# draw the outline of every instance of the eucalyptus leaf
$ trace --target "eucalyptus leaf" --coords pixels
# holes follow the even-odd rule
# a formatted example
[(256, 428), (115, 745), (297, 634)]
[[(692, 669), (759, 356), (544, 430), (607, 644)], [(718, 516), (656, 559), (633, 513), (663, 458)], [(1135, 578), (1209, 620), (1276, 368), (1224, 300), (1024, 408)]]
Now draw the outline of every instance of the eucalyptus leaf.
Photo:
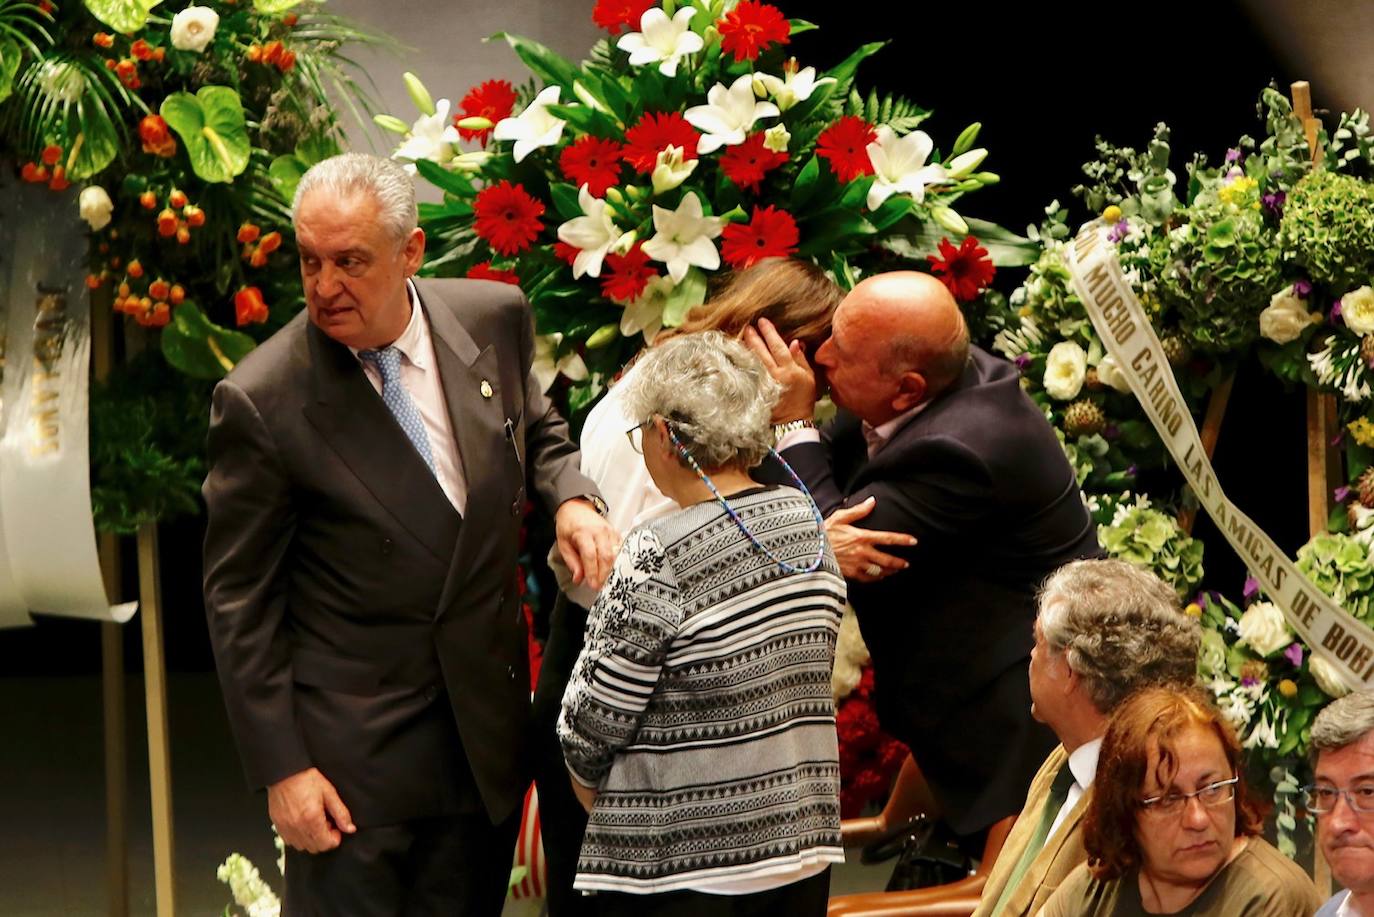
[(208, 182), (228, 183), (244, 171), (248, 164), (251, 147), (240, 98), (237, 92), (225, 86), (204, 86), (194, 96), (184, 92), (171, 94), (161, 103), (160, 114), (183, 140), (193, 169), (200, 178)]
[(84, 4), (94, 17), (118, 32), (131, 34), (143, 28), (147, 23), (150, 11), (160, 4), (163, 0), (84, 0)]
[(256, 346), (252, 338), (246, 334), (221, 327), (211, 322), (196, 305), (188, 301), (177, 307), (171, 322), (162, 330), (161, 340), (163, 353), (168, 362), (177, 369), (193, 378), (220, 379)]

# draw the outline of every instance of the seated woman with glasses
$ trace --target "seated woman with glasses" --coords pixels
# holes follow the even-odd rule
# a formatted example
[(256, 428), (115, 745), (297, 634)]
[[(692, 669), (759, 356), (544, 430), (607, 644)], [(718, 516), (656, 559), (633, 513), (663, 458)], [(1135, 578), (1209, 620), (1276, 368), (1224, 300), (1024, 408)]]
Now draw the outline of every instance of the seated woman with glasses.
[(1101, 748), (1098, 769), (1084, 823), (1084, 843), (1089, 861), (1072, 873), (1049, 900), (1040, 914), (1055, 917), (1157, 914), (1288, 917), (1310, 917), (1321, 902), (1308, 875), (1259, 836), (1261, 818), (1244, 782), (1242, 752), (1232, 729), (1199, 689), (1147, 688), (1131, 696), (1113, 713)]
[(760, 486), (748, 474), (772, 450), (771, 411), (780, 391), (756, 357), (741, 344), (715, 331), (676, 337), (643, 357), (623, 398), (636, 423), (627, 432), (659, 490), (681, 509), (631, 530), (589, 617), (585, 642), (565, 695), (558, 731), (575, 790), (590, 812), (575, 879), (576, 889), (597, 893), (597, 914), (824, 915), (827, 905), (830, 863), (841, 862), (838, 755), (830, 677), (845, 591), (818, 509), (802, 487)]

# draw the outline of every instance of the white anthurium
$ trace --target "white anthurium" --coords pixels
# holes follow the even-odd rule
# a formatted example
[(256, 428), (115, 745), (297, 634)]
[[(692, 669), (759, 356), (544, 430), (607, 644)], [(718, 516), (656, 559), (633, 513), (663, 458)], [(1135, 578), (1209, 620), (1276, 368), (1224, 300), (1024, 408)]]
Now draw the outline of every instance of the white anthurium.
[(640, 32), (632, 32), (621, 37), (616, 44), (618, 48), (630, 54), (629, 63), (639, 66), (657, 63), (662, 74), (670, 78), (675, 76), (678, 64), (683, 56), (699, 51), (705, 46), (702, 37), (690, 30), (690, 22), (697, 12), (693, 6), (687, 5), (677, 11), (670, 20), (664, 10), (656, 6), (645, 11), (640, 20)]
[(588, 184), (583, 184), (579, 191), (579, 203), (584, 215), (561, 224), (558, 230), (558, 237), (561, 241), (578, 249), (572, 268), (574, 279), (584, 276), (599, 277), (604, 258), (608, 252), (616, 249), (624, 234), (613, 222), (612, 213), (606, 201), (591, 195)]
[(708, 154), (723, 146), (743, 143), (758, 118), (779, 116), (778, 107), (770, 102), (761, 102), (756, 99), (753, 89), (753, 74), (744, 74), (736, 79), (728, 88), (719, 82), (708, 91), (708, 104), (688, 108), (684, 113), (685, 120), (704, 133), (698, 144), (699, 153)]
[(588, 370), (581, 356), (573, 350), (561, 357), (557, 357), (557, 352), (563, 338), (561, 332), (548, 335), (535, 335), (535, 352), (532, 362), (531, 370), (535, 376), (541, 391), (547, 391), (560, 373), (573, 381), (580, 381), (588, 377)]
[(721, 234), (726, 221), (721, 217), (705, 217), (701, 201), (694, 192), (687, 192), (675, 211), (653, 205), (655, 235), (643, 245), (643, 250), (649, 257), (666, 265), (674, 284), (681, 282), (692, 265), (708, 270), (716, 270), (720, 264), (719, 253), (713, 240)]
[(450, 99), (440, 99), (437, 103), (433, 114), (419, 117), (410, 128), (405, 141), (392, 153), (392, 158), (410, 160), (405, 169), (413, 175), (416, 171), (413, 163), (419, 160), (428, 160), (441, 165), (447, 164), (454, 158), (455, 148), (460, 142), (460, 135), (449, 117)]
[(948, 177), (945, 168), (939, 164), (926, 164), (933, 147), (933, 141), (924, 131), (916, 130), (900, 137), (886, 124), (877, 129), (877, 139), (866, 148), (871, 163), (875, 171), (875, 179), (868, 193), (867, 205), (870, 210), (876, 210), (893, 194), (906, 193), (918, 202), (923, 201), (926, 186), (946, 181)]
[(686, 160), (683, 148), (675, 145), (670, 145), (658, 153), (651, 177), (652, 186), (655, 194), (662, 194), (679, 186), (693, 173), (700, 161), (696, 159)]
[(642, 332), (646, 345), (651, 344), (663, 326), (663, 314), (669, 295), (675, 287), (670, 277), (659, 276), (649, 280), (640, 296), (624, 307), (620, 323), (620, 333), (626, 337), (630, 337)]
[(816, 68), (808, 66), (799, 70), (785, 68), (783, 77), (762, 73), (756, 74), (755, 78), (768, 94), (772, 96), (780, 110), (785, 112), (798, 103), (808, 100), (815, 91), (822, 86), (835, 83), (837, 79), (830, 77), (816, 78)]
[(546, 108), (560, 102), (560, 86), (554, 85), (543, 89), (520, 115), (506, 118), (497, 123), (492, 134), (495, 140), (514, 140), (513, 158), (518, 164), (535, 149), (556, 144), (560, 139), (566, 122), (555, 117)]

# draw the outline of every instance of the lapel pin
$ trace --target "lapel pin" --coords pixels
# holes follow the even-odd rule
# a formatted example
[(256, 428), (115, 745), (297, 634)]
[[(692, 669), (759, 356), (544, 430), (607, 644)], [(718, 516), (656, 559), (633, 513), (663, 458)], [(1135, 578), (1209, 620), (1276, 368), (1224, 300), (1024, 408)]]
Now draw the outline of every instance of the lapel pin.
[(493, 396), (493, 389), (489, 381), (483, 379), (480, 384), (479, 388), (482, 398), (489, 399)]

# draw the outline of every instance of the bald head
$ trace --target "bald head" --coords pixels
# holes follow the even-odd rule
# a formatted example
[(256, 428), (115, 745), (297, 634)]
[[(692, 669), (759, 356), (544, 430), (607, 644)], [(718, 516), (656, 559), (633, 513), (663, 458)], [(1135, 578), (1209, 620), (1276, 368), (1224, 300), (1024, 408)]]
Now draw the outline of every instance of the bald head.
[(858, 283), (840, 306), (851, 313), (848, 317), (887, 349), (879, 358), (892, 374), (913, 371), (923, 375), (928, 389), (927, 398), (933, 397), (958, 379), (968, 359), (969, 338), (966, 323), (956, 301), (943, 282), (928, 274), (907, 271), (875, 275)]

